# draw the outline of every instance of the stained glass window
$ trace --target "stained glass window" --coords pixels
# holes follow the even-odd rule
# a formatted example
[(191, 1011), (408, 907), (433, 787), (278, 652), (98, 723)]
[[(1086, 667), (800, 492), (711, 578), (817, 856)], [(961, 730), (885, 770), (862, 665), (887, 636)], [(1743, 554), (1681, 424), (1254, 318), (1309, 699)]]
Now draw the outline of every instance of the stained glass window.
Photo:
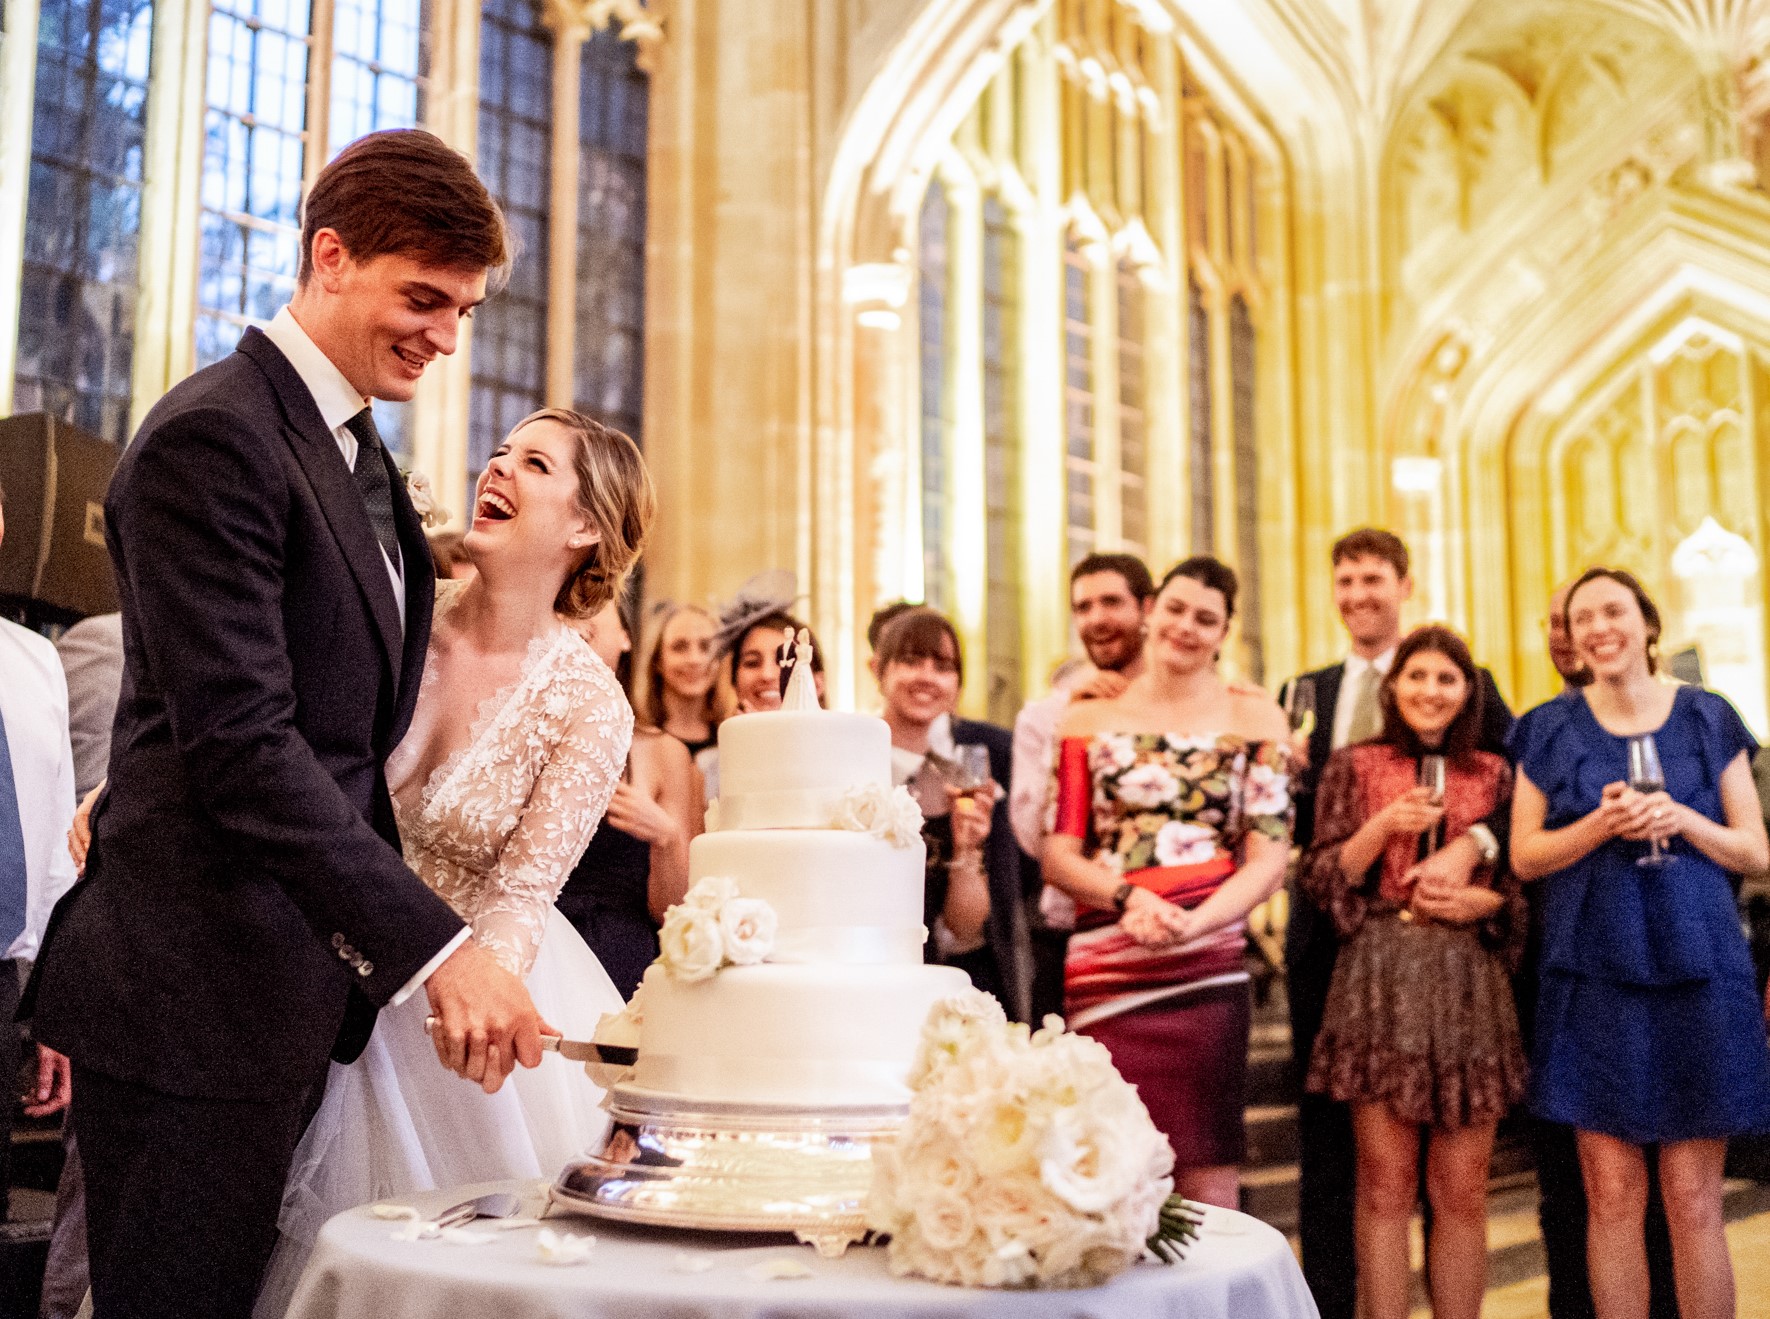
[(299, 204), (304, 174), (310, 17), (309, 0), (213, 0), (209, 25), (207, 105), (201, 199), (201, 247), (195, 331), (197, 365), (207, 365), (231, 352), (244, 326), (267, 321), (288, 300), (295, 286), (299, 257)]
[(952, 211), (943, 186), (937, 180), (929, 185), (919, 221), (920, 276), (919, 306), (921, 418), (920, 433), (922, 531), (925, 602), (937, 609), (946, 609), (948, 600), (946, 555), (949, 493), (947, 453), (950, 413), (946, 377), (949, 349), (948, 303), (949, 297), (949, 229)]
[(417, 126), (421, 118), (428, 63), (425, 0), (334, 0), (333, 54), (327, 134), (328, 160), (352, 140), (374, 131)]
[(1119, 266), (1117, 291), (1118, 339), (1121, 540), (1125, 551), (1141, 556), (1146, 553), (1148, 516), (1145, 369), (1145, 291), (1138, 270), (1127, 261)]
[(40, 16), (30, 176), (24, 243), (15, 402), (18, 412), (45, 410), (118, 443), (125, 441), (130, 412), (145, 114), (152, 33), (151, 0), (44, 0)]
[(1096, 478), (1093, 353), (1093, 332), (1089, 311), (1090, 264), (1073, 238), (1066, 246), (1064, 266), (1065, 404), (1066, 455), (1066, 515), (1068, 560), (1072, 565), (1093, 551), (1096, 543), (1094, 482)]
[(983, 204), (983, 383), (986, 508), (987, 593), (986, 612), (990, 718), (1010, 726), (1022, 701), (1023, 677), (1021, 660), (1020, 555), (1021, 525), (1019, 449), (1020, 445), (1016, 301), (1015, 284), (1019, 268), (1019, 241), (1008, 212), (998, 198), (991, 196)]
[(648, 78), (636, 65), (636, 48), (609, 29), (594, 34), (583, 46), (580, 91), (578, 232), (574, 393), (577, 409), (640, 440), (641, 434), (648, 104)]
[(544, 402), (549, 237), (552, 35), (541, 21), (541, 7), (533, 0), (486, 0), (482, 10), (478, 134), (478, 171), (504, 209), (518, 251), (508, 286), (475, 313), (471, 350), (472, 368), (469, 445), (470, 476), (476, 476), (512, 425)]
[(1234, 429), (1234, 460), (1237, 514), (1237, 566), (1243, 599), (1241, 632), (1252, 680), (1263, 681), (1264, 673), (1258, 521), (1258, 478), (1256, 410), (1257, 335), (1246, 300), (1238, 293), (1231, 301), (1229, 311), (1229, 350)]

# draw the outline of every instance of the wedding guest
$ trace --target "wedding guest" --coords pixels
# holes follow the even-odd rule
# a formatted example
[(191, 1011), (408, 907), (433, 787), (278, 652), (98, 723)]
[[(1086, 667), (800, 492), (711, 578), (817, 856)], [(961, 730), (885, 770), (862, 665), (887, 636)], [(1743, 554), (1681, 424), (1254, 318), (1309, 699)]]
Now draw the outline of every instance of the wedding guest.
[[(1593, 1303), (1587, 1274), (1586, 1205), (1575, 1132), (1568, 1126), (1520, 1114), (1535, 1168), (1539, 1195), (1538, 1214), (1548, 1280), (1549, 1319), (1592, 1319)], [(1658, 1151), (1648, 1150), (1647, 1157), (1649, 1175), (1645, 1233), (1650, 1283), (1649, 1319), (1679, 1319), (1672, 1273), (1671, 1245), (1657, 1169)], [(1561, 583), (1551, 594), (1545, 620), (1548, 656), (1564, 686), (1553, 702), (1573, 698), (1592, 679), (1573, 646), (1565, 605), (1572, 580)], [(1529, 932), (1521, 964), (1513, 982), (1521, 1030), (1527, 1052), (1533, 1040), (1542, 934), (1544, 885), (1524, 886), (1530, 914)], [(1527, 745), (1534, 736), (1529, 730), (1543, 706), (1521, 714), (1510, 739), (1513, 745)]]
[(1234, 612), (1238, 583), (1232, 569), (1207, 555), (1182, 561), (1163, 578), (1151, 616), (1144, 671), (1116, 698), (1074, 703), (1060, 722), (1055, 830), (1044, 844), (1044, 876), (1074, 898), (1080, 910), (1065, 969), (1069, 1024), (1106, 1044), (1119, 1071), (1134, 1084), (1176, 1153), (1176, 1190), (1193, 1200), (1235, 1208), (1246, 1145), (1243, 1112), (1251, 1012), (1249, 977), (1243, 963), (1247, 914), (1282, 884), (1289, 854), (1289, 810), (1287, 721), (1270, 697), (1231, 690), (1215, 667)]
[(70, 734), (75, 764), (76, 793), (82, 798), (104, 779), (109, 757), (111, 731), (120, 692), (123, 667), (122, 615), (115, 612), (84, 618), (68, 628), (54, 644), (67, 681)]
[[(1331, 752), (1377, 735), (1382, 728), (1378, 690), (1402, 637), (1401, 611), (1413, 592), (1409, 552), (1400, 538), (1385, 530), (1361, 527), (1337, 539), (1331, 551), (1333, 599), (1349, 639), (1349, 652), (1342, 662), (1301, 675), (1286, 685), (1279, 698), (1288, 708), (1295, 684), (1306, 680), (1314, 693), (1315, 721), (1296, 774), (1296, 842), (1305, 851), (1312, 842), (1316, 781)], [(1354, 1319), (1356, 1254), (1353, 1238), (1355, 1155), (1349, 1107), (1325, 1095), (1305, 1093), (1299, 1097), (1299, 1232), (1303, 1272), (1324, 1319)], [(1339, 948), (1333, 922), (1298, 885), (1292, 886), (1285, 944), (1286, 987), (1294, 1064), (1298, 1078), (1306, 1076)], [(1486, 669), (1479, 671), (1482, 718), (1478, 749), (1503, 754), (1511, 715)]]
[[(1480, 684), (1465, 642), (1448, 628), (1428, 625), (1402, 640), (1378, 693), (1384, 721), (1379, 737), (1332, 753), (1318, 783), (1313, 844), (1298, 869), (1302, 886), (1334, 922), (1341, 942), (1306, 1087), (1351, 1106), (1357, 1157), (1355, 1234), (1365, 1319), (1405, 1319), (1410, 1307), (1409, 1223), (1416, 1205), (1422, 1147), (1431, 1209), (1429, 1286), (1435, 1316), (1475, 1316), (1486, 1286), (1486, 1179), (1498, 1121), (1524, 1093), (1525, 1065), (1509, 979), (1526, 931), (1523, 899), (1485, 820), (1510, 800), (1511, 769), (1504, 757), (1475, 749), (1481, 718)], [(1420, 783), (1425, 757), (1441, 757), (1442, 797)], [(1454, 849), (1467, 849), (1464, 867), (1449, 873), (1432, 862)]]
[[(1590, 1285), (1599, 1319), (1646, 1315), (1650, 1283), (1642, 1227), (1648, 1180), (1644, 1147), (1657, 1144), (1679, 1307), (1686, 1316), (1732, 1315), (1736, 1300), (1722, 1217), (1723, 1167), (1728, 1136), (1770, 1127), (1770, 1044), (1727, 875), (1760, 871), (1770, 862), (1770, 849), (1749, 769), (1756, 742), (1725, 698), (1696, 687), (1667, 685), (1656, 676), (1661, 621), (1657, 607), (1632, 574), (1594, 567), (1577, 579), (1566, 598), (1571, 640), (1592, 681), (1581, 692), (1548, 703), (1519, 731), (1511, 865), (1523, 880), (1543, 882), (1543, 937), (1531, 1080), (1531, 1110), (1540, 1117), (1575, 1128), (1586, 1195)], [(1631, 743), (1651, 737), (1664, 787), (1631, 762)]]
[(691, 757), (716, 744), (718, 723), (732, 711), (733, 699), (729, 686), (724, 682), (714, 653), (719, 627), (711, 615), (697, 606), (666, 603), (660, 607), (639, 670), (640, 678), (635, 695), (635, 714), (643, 724), (660, 729), (684, 743)]
[[(1006, 784), (1011, 783), (1011, 734), (1000, 727), (955, 716), (963, 677), (963, 654), (958, 634), (948, 618), (928, 607), (897, 611), (879, 634), (873, 658), (892, 740), (893, 781), (908, 786), (922, 807), (926, 848), (925, 923), (930, 932), (926, 959), (964, 968), (977, 986), (999, 998), (1013, 1019), (1029, 1019), (1030, 959), (1023, 918), (1021, 854), (1007, 821)], [(986, 747), (990, 778), (976, 785), (958, 778), (958, 747)]]
[[(64, 842), (75, 808), (75, 769), (68, 724), (69, 699), (65, 678), (55, 648), (44, 636), (0, 618), (0, 949), (0, 1145), (0, 1220), (5, 1219), (10, 1185), (10, 1136), (19, 1099), (14, 1081), (21, 1067), (21, 1039), (12, 1023), (19, 1005), (22, 964), (32, 962), (43, 939), (52, 906), (75, 882), (75, 868)], [(70, 1074), (66, 1057), (38, 1045), (36, 1078), (23, 1111), (29, 1116), (50, 1116), (67, 1106)], [(0, 541), (4, 540), (4, 491), (0, 489)]]
[[(629, 1000), (659, 950), (658, 929), (667, 908), (680, 901), (688, 886), (688, 846), (704, 815), (698, 774), (682, 741), (654, 727), (636, 724), (627, 762), (602, 823), (554, 903), (584, 938), (623, 997)], [(631, 674), (631, 640), (618, 601), (611, 600), (579, 629), (592, 648), (627, 687)]]
[(436, 576), (439, 580), (464, 579), (471, 577), (475, 571), (472, 561), (465, 548), (464, 533), (458, 530), (428, 531), (427, 539), (431, 552)]
[[(1022, 707), (1013, 729), (1013, 774), (1007, 811), (1020, 847), (1034, 858), (1040, 856), (1047, 830), (1048, 793), (1057, 727), (1072, 700), (1121, 695), (1125, 684), (1142, 673), (1147, 621), (1156, 589), (1146, 564), (1133, 554), (1095, 553), (1082, 558), (1070, 571), (1070, 614), (1089, 660), (1064, 679), (1054, 678), (1051, 693)], [(1058, 887), (1043, 884), (1030, 934), (1033, 953), (1032, 1020), (1062, 1011), (1064, 957), (1075, 922), (1075, 904)]]

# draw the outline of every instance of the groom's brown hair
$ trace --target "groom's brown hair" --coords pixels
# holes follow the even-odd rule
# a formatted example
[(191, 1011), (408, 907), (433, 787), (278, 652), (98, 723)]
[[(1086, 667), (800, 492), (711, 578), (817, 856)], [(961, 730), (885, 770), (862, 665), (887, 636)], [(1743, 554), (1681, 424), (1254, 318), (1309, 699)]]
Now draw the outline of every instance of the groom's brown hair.
[(435, 266), (491, 271), (493, 285), (500, 283), (513, 255), (505, 216), (465, 157), (425, 130), (410, 129), (375, 132), (352, 142), (320, 172), (303, 202), (299, 282), (305, 284), (311, 274), (313, 240), (321, 229), (333, 229), (352, 259), (360, 263), (388, 254), (405, 255)]

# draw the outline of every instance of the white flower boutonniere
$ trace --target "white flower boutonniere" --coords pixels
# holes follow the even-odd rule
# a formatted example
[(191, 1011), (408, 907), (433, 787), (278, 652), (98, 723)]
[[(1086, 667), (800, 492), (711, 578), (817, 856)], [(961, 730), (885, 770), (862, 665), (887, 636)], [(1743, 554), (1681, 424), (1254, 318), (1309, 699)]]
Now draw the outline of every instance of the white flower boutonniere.
[(923, 822), (922, 811), (906, 787), (888, 788), (876, 784), (852, 789), (843, 798), (833, 821), (834, 827), (848, 831), (869, 833), (898, 847), (907, 847), (919, 839)]
[(405, 473), (405, 481), (407, 492), (422, 525), (428, 527), (447, 521), (448, 513), (437, 505), (430, 479), (422, 471), (412, 470)]

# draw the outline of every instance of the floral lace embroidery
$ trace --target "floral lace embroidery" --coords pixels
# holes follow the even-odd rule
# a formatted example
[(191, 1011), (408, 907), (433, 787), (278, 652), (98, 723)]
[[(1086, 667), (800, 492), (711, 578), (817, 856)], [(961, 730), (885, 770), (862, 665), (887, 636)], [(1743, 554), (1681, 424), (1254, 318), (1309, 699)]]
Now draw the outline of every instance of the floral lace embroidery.
[[(631, 710), (612, 673), (575, 632), (565, 628), (533, 643), (517, 683), (483, 700), (467, 743), (438, 766), (413, 800), (394, 802), (407, 862), (472, 927), (476, 941), (515, 974), (526, 975), (536, 955), (552, 903), (599, 825), (625, 765), (634, 724)], [(452, 595), (438, 598), (439, 615), (454, 603)]]

